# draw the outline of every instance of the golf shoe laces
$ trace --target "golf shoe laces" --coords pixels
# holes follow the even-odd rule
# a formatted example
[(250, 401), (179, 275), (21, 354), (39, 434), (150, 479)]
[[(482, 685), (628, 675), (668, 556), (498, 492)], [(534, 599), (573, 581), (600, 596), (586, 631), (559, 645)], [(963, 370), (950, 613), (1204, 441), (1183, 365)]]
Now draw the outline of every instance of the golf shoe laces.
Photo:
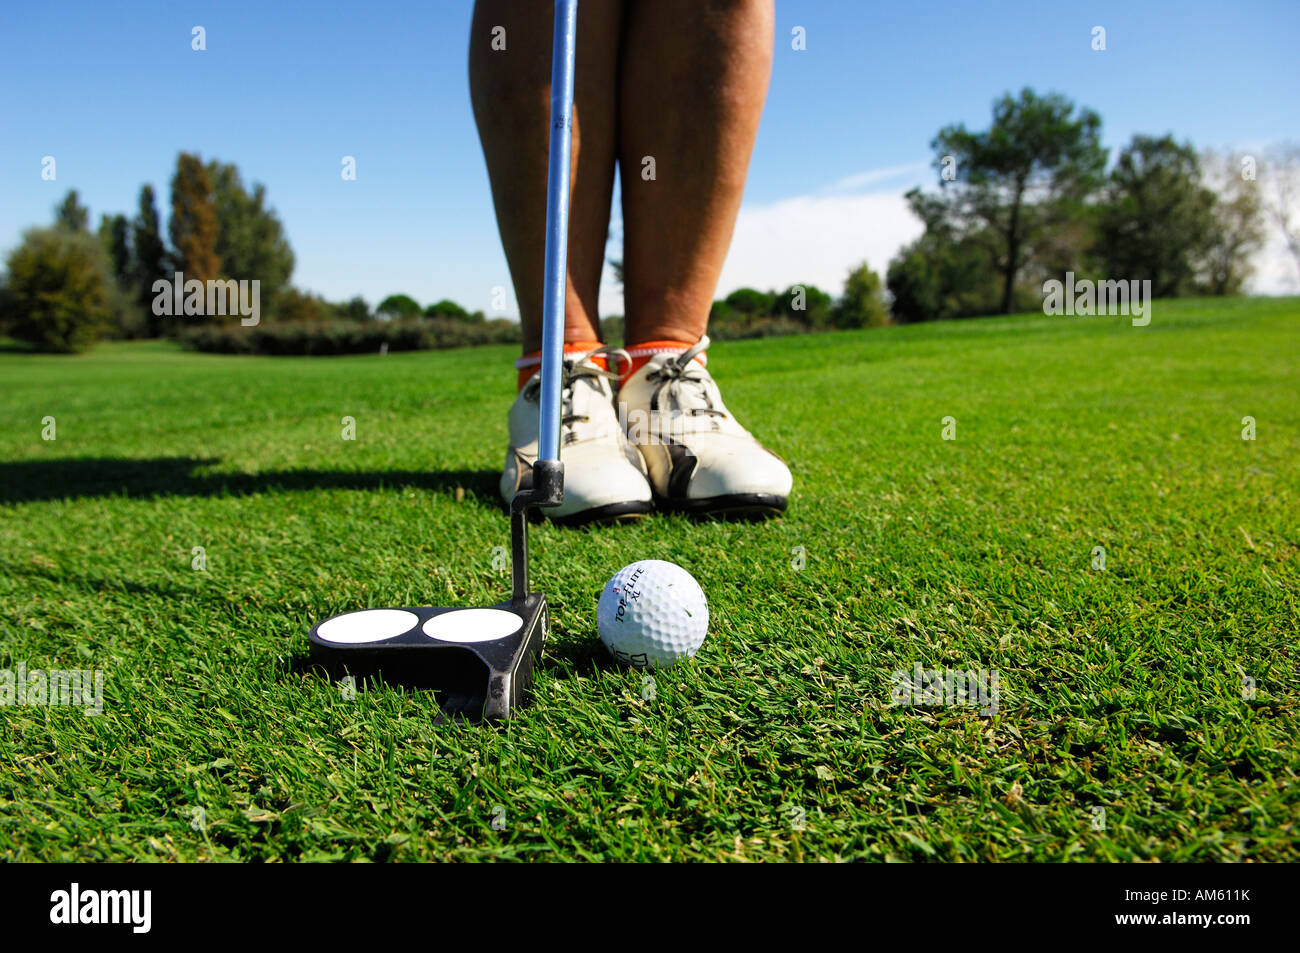
[[(651, 406), (661, 408), (660, 396), (666, 389), (671, 406), (693, 416), (713, 416), (724, 418), (728, 416), (726, 411), (715, 406), (708, 385), (710, 378), (694, 358), (709, 346), (710, 339), (704, 334), (693, 346), (666, 361), (662, 366), (648, 375), (647, 380), (656, 383), (651, 400)], [(695, 399), (688, 401), (683, 399), (688, 395)]]
[[(577, 436), (573, 429), (574, 424), (591, 420), (588, 415), (575, 413), (573, 406), (573, 388), (577, 381), (587, 379), (598, 381), (602, 378), (615, 381), (621, 377), (621, 372), (604, 369), (595, 364), (592, 358), (599, 356), (616, 359), (623, 368), (631, 365), (631, 359), (625, 349), (610, 345), (603, 345), (589, 351), (564, 355), (562, 363), (562, 416), (563, 442), (567, 444), (575, 441)], [(531, 401), (537, 401), (541, 385), (541, 374), (533, 376), (525, 386), (524, 398)]]

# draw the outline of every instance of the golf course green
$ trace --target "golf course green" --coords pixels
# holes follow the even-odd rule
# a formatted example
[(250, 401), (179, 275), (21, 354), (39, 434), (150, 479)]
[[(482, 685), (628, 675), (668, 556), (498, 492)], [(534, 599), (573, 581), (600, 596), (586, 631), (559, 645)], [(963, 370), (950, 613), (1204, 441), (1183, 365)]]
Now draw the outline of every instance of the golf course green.
[[(503, 727), (436, 724), (428, 694), (380, 684), (336, 685), (306, 664), (311, 622), (366, 606), (493, 604), (509, 594), (508, 523), (495, 490), (515, 376), (507, 346), (325, 359), (201, 356), (162, 342), (109, 342), (77, 357), (0, 353), (0, 671), (102, 671), (102, 712), (33, 702), (0, 708), (0, 860), (372, 860), (587, 859), (1298, 860), (1300, 577), (1300, 298), (1158, 300), (1146, 328), (1124, 318), (1015, 316), (714, 344), (709, 365), (736, 417), (789, 462), (796, 484), (787, 515), (767, 523), (702, 523), (658, 513), (632, 525), (576, 530), (543, 525), (532, 532), (532, 583), (549, 597), (553, 623), (532, 706)], [(608, 662), (594, 632), (596, 597), (614, 570), (641, 557), (673, 560), (696, 576), (710, 601), (711, 632), (695, 661), (649, 675)], [(989, 707), (890, 697), (899, 671), (995, 673), (998, 694)]]

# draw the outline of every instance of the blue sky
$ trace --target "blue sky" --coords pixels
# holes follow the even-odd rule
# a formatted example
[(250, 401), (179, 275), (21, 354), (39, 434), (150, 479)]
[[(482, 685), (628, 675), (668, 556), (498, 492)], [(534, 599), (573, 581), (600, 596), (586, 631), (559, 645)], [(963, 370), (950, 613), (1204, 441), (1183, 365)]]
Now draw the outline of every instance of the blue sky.
[[(471, 3), (446, 0), (415, 2), (70, 2), (4, 3), (0, 15), (0, 249), (10, 249), (26, 226), (48, 221), (55, 201), (76, 187), (94, 214), (134, 210), (140, 183), (152, 182), (164, 200), (177, 152), (184, 149), (238, 164), (246, 179), (264, 182), (298, 256), (294, 283), (337, 299), (360, 293), (372, 302), (399, 290), (427, 303), (445, 296), (489, 311), (493, 286), (509, 285), (468, 100), (466, 66)], [(1113, 153), (1136, 132), (1171, 133), (1198, 145), (1256, 150), (1281, 138), (1300, 138), (1300, 5), (1293, 0), (1223, 4), (1187, 2), (1063, 3), (881, 3), (858, 0), (777, 0), (776, 62), (735, 243), (720, 284), (722, 294), (743, 283), (778, 287), (800, 279), (838, 291), (846, 268), (865, 258), (878, 268), (917, 228), (901, 204), (903, 190), (933, 181), (928, 142), (949, 121), (986, 126), (993, 98), (1026, 85), (1060, 92), (1099, 111)], [(342, 155), (356, 156), (358, 180), (345, 183), (339, 173)], [(207, 51), (190, 50), (191, 27), (206, 28)], [(57, 181), (40, 179), (42, 156), (57, 160)], [(1106, 28), (1107, 50), (1091, 50), (1091, 30)], [(791, 29), (805, 28), (807, 49), (791, 50)], [(619, 310), (616, 288), (601, 301), (607, 313)]]

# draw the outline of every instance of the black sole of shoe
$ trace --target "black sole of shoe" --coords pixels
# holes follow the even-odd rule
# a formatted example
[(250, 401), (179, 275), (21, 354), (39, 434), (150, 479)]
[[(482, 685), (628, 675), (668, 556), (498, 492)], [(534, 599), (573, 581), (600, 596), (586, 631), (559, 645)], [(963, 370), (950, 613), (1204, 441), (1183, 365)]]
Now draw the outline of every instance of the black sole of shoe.
[(734, 494), (697, 500), (674, 500), (656, 496), (656, 502), (664, 511), (684, 514), (696, 519), (732, 521), (758, 521), (780, 515), (786, 511), (788, 503), (787, 497), (772, 494)]
[(547, 516), (542, 509), (542, 515), (552, 523), (563, 526), (606, 525), (635, 521), (649, 514), (653, 507), (650, 501), (630, 501), (605, 505), (562, 517)]

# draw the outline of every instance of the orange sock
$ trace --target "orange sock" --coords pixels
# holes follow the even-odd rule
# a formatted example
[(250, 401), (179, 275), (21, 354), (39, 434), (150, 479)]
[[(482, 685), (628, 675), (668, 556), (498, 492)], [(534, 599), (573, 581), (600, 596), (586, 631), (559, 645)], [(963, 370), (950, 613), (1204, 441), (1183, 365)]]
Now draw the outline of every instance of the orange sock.
[[(517, 392), (522, 390), (525, 385), (538, 370), (541, 363), (541, 350), (524, 355), (514, 363), (517, 370)], [(564, 343), (563, 354), (581, 353), (593, 350), (602, 346), (602, 341), (577, 341)], [(604, 354), (594, 357), (592, 361), (603, 369), (606, 365)]]
[[(631, 359), (631, 365), (622, 376), (620, 380), (620, 386), (648, 363), (651, 358), (659, 354), (668, 353), (674, 353), (679, 354), (693, 347), (696, 342), (686, 342), (670, 340), (653, 340), (625, 347)], [(694, 359), (703, 365), (707, 364), (706, 352), (700, 352)]]

